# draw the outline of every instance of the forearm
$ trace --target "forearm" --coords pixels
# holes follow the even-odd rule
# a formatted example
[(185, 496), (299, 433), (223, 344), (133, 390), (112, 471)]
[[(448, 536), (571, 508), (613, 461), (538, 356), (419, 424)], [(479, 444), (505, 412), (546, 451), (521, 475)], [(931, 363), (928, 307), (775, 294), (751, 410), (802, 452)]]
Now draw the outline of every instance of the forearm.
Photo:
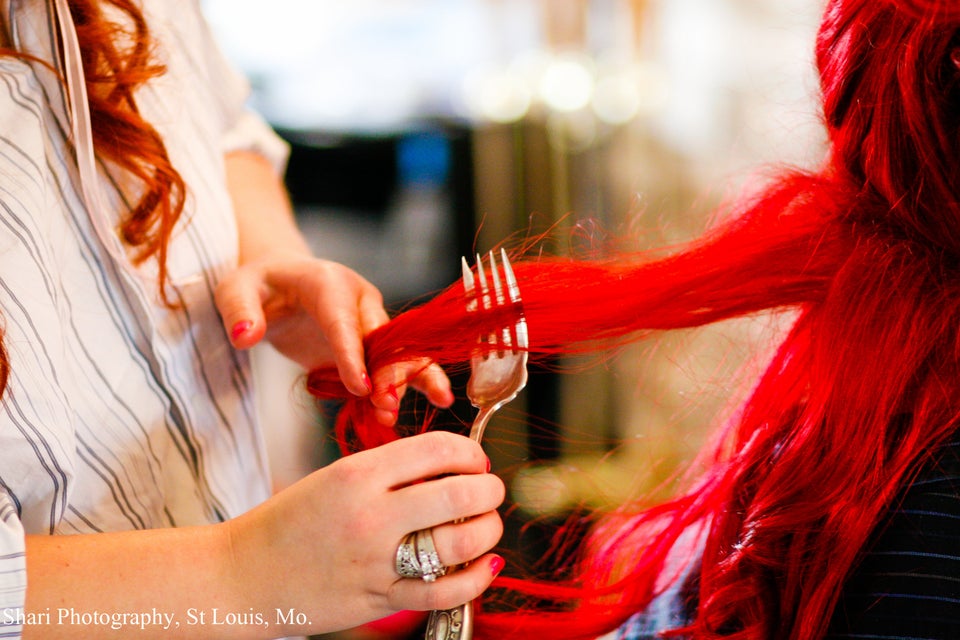
[[(236, 582), (229, 539), (223, 524), (196, 527), (81, 535), (27, 536), (27, 590), (24, 632), (24, 639), (93, 638), (216, 638), (246, 639), (275, 637), (275, 612), (262, 611), (263, 603), (253, 602)], [(230, 614), (261, 614), (266, 624), (231, 624)]]
[(258, 258), (274, 254), (281, 254), (287, 257), (299, 255), (310, 256), (311, 252), (307, 243), (297, 226), (291, 204), (283, 182), (269, 162), (258, 154), (248, 151), (229, 152), (225, 157), (228, 188), (233, 202), (238, 227), (240, 264), (246, 264)]

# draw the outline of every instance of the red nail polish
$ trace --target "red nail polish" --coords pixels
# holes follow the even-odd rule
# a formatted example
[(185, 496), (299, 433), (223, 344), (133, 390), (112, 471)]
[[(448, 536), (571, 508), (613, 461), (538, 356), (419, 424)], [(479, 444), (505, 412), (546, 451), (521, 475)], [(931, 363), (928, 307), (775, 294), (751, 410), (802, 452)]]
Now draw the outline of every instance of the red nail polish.
[(372, 382), (367, 373), (368, 372), (362, 372), (362, 381), (366, 388), (369, 393), (373, 391), (373, 387)]
[(388, 388), (387, 393), (395, 400), (399, 403), (399, 399), (398, 392), (395, 385), (391, 384)]
[(486, 471), (488, 474), (491, 470), (492, 466), (491, 461), (489, 457), (487, 457), (486, 460)]
[(505, 565), (505, 561), (502, 557), (498, 556), (494, 556), (491, 560), (490, 565), (490, 571), (493, 576), (497, 576), (501, 572)]
[(245, 333), (253, 327), (253, 322), (249, 320), (238, 321), (232, 328), (231, 331), (231, 339), (235, 340)]

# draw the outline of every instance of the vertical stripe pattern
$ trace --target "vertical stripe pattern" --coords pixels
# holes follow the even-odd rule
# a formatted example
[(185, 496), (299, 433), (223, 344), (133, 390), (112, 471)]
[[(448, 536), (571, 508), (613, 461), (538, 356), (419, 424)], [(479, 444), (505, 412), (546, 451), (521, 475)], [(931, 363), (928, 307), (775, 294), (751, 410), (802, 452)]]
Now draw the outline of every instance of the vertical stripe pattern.
[[(107, 211), (91, 211), (84, 202), (70, 129), (70, 114), (60, 80), (45, 66), (22, 59), (0, 58), (0, 317), (13, 370), (7, 391), (0, 402), (0, 612), (22, 608), (25, 586), (23, 534), (81, 533), (209, 523), (237, 515), (269, 496), (269, 483), (246, 357), (231, 348), (212, 301), (217, 280), (237, 262), (236, 226), (224, 179), (223, 152), (236, 148), (257, 149), (282, 168), (286, 147), (244, 104), (249, 89), (214, 46), (196, 0), (148, 0), (143, 4), (168, 72), (137, 94), (139, 109), (164, 137), (168, 152), (189, 186), (186, 210), (170, 246), (169, 259), (173, 295), (182, 305), (172, 311), (158, 302), (153, 262), (136, 268), (103, 244), (96, 229), (114, 229), (136, 187), (111, 166), (98, 166), (99, 186), (108, 203)], [(10, 0), (3, 14), (10, 37), (29, 52), (58, 66), (58, 34), (51, 2)], [(0, 637), (18, 637), (20, 627), (0, 624)]]

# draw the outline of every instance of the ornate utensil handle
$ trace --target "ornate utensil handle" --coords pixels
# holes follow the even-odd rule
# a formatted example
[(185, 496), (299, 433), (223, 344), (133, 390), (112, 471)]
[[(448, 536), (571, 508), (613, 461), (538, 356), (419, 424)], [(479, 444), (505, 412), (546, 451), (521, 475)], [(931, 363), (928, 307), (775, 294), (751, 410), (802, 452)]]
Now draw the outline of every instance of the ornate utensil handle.
[(473, 635), (473, 603), (472, 601), (451, 609), (432, 611), (429, 617), (425, 636), (425, 640), (471, 640)]

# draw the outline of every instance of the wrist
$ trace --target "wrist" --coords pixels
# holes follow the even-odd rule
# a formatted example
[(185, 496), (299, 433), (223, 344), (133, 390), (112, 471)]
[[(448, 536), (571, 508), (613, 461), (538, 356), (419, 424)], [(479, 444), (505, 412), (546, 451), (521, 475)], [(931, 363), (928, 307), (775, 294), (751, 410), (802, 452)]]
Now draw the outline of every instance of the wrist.
[(269, 626), (271, 633), (283, 636), (305, 634), (304, 628), (296, 626), (297, 616), (280, 615), (292, 606), (292, 596), (285, 592), (286, 585), (296, 579), (290, 573), (294, 568), (284, 571), (282, 559), (271, 553), (276, 537), (271, 534), (271, 522), (260, 517), (262, 507), (241, 516), (217, 525), (220, 539), (219, 544), (223, 581), (224, 605), (229, 611), (248, 612), (252, 615), (261, 617)]

